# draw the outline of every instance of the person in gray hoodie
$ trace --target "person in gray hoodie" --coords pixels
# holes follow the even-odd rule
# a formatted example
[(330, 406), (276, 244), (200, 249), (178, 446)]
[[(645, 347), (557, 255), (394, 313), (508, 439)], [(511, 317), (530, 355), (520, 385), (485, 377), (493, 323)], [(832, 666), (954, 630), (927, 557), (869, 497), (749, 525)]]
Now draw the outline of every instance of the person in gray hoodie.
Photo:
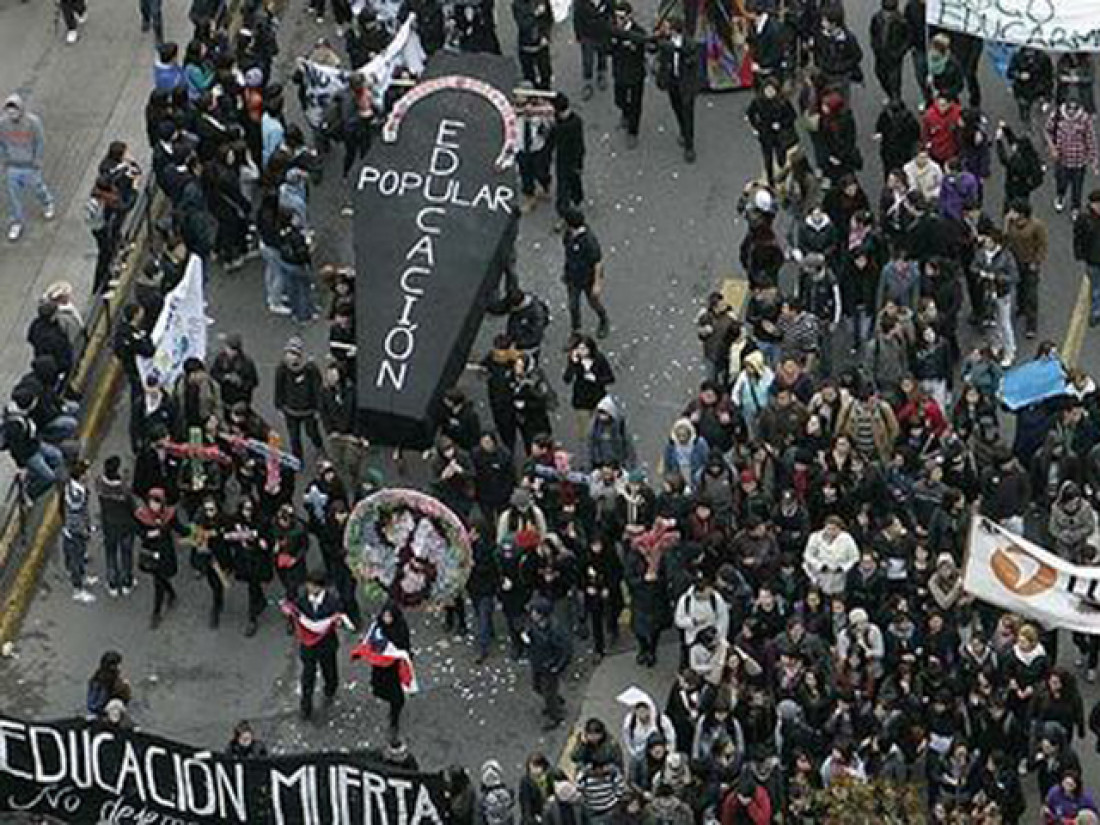
[(54, 199), (42, 176), (44, 152), (44, 133), (40, 117), (27, 111), (22, 96), (13, 93), (5, 101), (0, 118), (0, 164), (4, 169), (7, 188), (9, 228), (8, 239), (12, 242), (18, 241), (22, 234), (25, 217), (22, 201), (22, 190), (33, 188), (41, 203), (45, 220), (52, 220), (55, 215)]
[(65, 566), (74, 589), (73, 600), (83, 603), (95, 602), (95, 596), (88, 591), (87, 587), (95, 583), (95, 577), (86, 576), (87, 546), (93, 529), (90, 514), (89, 492), (83, 480), (89, 466), (87, 461), (79, 458), (72, 467), (64, 487), (63, 504), (64, 519), (62, 531), (62, 544)]
[(590, 466), (594, 469), (610, 465), (626, 468), (634, 467), (635, 455), (633, 440), (627, 428), (625, 416), (612, 396), (606, 395), (598, 402), (588, 435), (589, 456)]

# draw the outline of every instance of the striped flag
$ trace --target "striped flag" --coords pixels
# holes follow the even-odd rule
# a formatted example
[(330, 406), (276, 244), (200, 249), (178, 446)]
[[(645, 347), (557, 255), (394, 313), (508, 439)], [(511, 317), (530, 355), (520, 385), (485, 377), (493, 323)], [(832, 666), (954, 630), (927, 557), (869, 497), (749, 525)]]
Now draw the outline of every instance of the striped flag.
[(397, 667), (400, 684), (407, 695), (416, 694), (419, 690), (414, 667), (409, 653), (399, 648), (388, 639), (379, 623), (375, 622), (366, 633), (361, 642), (351, 649), (351, 660), (363, 662), (374, 667)]

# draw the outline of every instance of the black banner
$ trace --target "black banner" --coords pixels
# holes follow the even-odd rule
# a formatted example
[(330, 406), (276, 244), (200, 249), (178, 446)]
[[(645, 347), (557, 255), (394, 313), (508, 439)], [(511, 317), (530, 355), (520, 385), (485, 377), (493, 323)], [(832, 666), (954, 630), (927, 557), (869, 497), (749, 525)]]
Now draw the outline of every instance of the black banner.
[(125, 731), (81, 719), (41, 723), (0, 716), (0, 811), (43, 814), (64, 822), (82, 825), (266, 825), (442, 825), (442, 783), (439, 775), (404, 772), (378, 763), (362, 753), (320, 753), (242, 761), (152, 735)]
[(423, 447), (434, 434), (442, 393), (459, 378), (481, 322), (490, 291), (497, 285), (518, 224), (519, 202), (513, 158), (517, 134), (516, 117), (509, 100), (516, 75), (513, 60), (489, 55), (439, 55), (433, 56), (424, 79), (398, 101), (355, 179), (355, 241), (357, 272), (357, 394), (360, 429), (370, 440), (389, 445)]

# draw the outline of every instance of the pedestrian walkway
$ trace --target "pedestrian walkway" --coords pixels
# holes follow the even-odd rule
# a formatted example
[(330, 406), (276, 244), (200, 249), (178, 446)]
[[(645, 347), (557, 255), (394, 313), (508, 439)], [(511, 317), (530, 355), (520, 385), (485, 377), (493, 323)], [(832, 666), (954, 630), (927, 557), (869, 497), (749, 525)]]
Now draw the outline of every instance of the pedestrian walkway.
[[(155, 55), (152, 34), (141, 35), (137, 3), (92, 4), (78, 43), (66, 46), (62, 24), (54, 22), (54, 4), (43, 0), (4, 0), (0, 5), (0, 97), (17, 91), (25, 98), (28, 108), (42, 117), (46, 138), (45, 178), (55, 197), (57, 216), (51, 224), (43, 221), (36, 203), (27, 198), (28, 217), (22, 239), (13, 245), (6, 241), (7, 218), (5, 202), (0, 245), (0, 387), (4, 400), (30, 361), (25, 329), (35, 315), (38, 298), (49, 284), (62, 280), (73, 283), (77, 306), (87, 308), (95, 261), (95, 243), (84, 223), (84, 206), (95, 179), (96, 168), (112, 140), (128, 142), (147, 172), (149, 155), (144, 125), (144, 109), (152, 83), (152, 67)], [(192, 29), (186, 18), (187, 4), (168, 4), (165, 8), (166, 37), (186, 43)], [(6, 458), (0, 462), (0, 500), (8, 489), (15, 466)]]

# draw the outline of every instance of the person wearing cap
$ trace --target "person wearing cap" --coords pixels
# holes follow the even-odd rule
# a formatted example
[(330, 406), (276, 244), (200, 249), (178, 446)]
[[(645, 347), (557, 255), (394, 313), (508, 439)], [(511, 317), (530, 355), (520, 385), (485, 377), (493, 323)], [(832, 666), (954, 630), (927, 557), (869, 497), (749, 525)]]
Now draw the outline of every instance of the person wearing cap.
[(553, 616), (553, 604), (548, 600), (540, 596), (533, 600), (529, 611), (530, 621), (527, 629), (523, 634), (531, 666), (533, 688), (543, 699), (544, 731), (550, 731), (560, 726), (565, 716), (565, 703), (560, 694), (560, 681), (572, 658), (572, 642), (568, 634)]
[[(0, 164), (5, 170), (9, 226), (8, 241), (17, 242), (22, 235), (25, 217), (22, 201), (22, 194), (24, 190), (33, 188), (42, 206), (44, 218), (49, 221), (55, 217), (54, 199), (42, 176), (45, 140), (42, 123), (38, 115), (28, 111), (22, 97), (13, 93), (5, 100), (0, 118)], [(75, 23), (69, 30), (75, 35)], [(61, 5), (68, 7), (68, 2)]]
[(300, 337), (294, 336), (286, 343), (283, 360), (276, 369), (274, 388), (274, 405), (283, 414), (292, 451), (299, 459), (303, 459), (302, 429), (304, 428), (318, 453), (324, 453), (324, 445), (318, 424), (321, 396), (322, 377), (316, 364), (305, 356), (303, 343)]
[(220, 388), (221, 399), (226, 411), (240, 401), (251, 407), (253, 394), (260, 381), (254, 360), (244, 352), (242, 336), (238, 333), (231, 333), (226, 336), (223, 347), (215, 357), (211, 366), (210, 375)]
[(614, 82), (615, 104), (621, 114), (620, 127), (626, 131), (628, 149), (637, 147), (646, 72), (646, 57), (648, 45), (648, 35), (634, 18), (633, 6), (625, 0), (620, 0), (615, 5), (611, 34), (611, 47), (612, 73)]

